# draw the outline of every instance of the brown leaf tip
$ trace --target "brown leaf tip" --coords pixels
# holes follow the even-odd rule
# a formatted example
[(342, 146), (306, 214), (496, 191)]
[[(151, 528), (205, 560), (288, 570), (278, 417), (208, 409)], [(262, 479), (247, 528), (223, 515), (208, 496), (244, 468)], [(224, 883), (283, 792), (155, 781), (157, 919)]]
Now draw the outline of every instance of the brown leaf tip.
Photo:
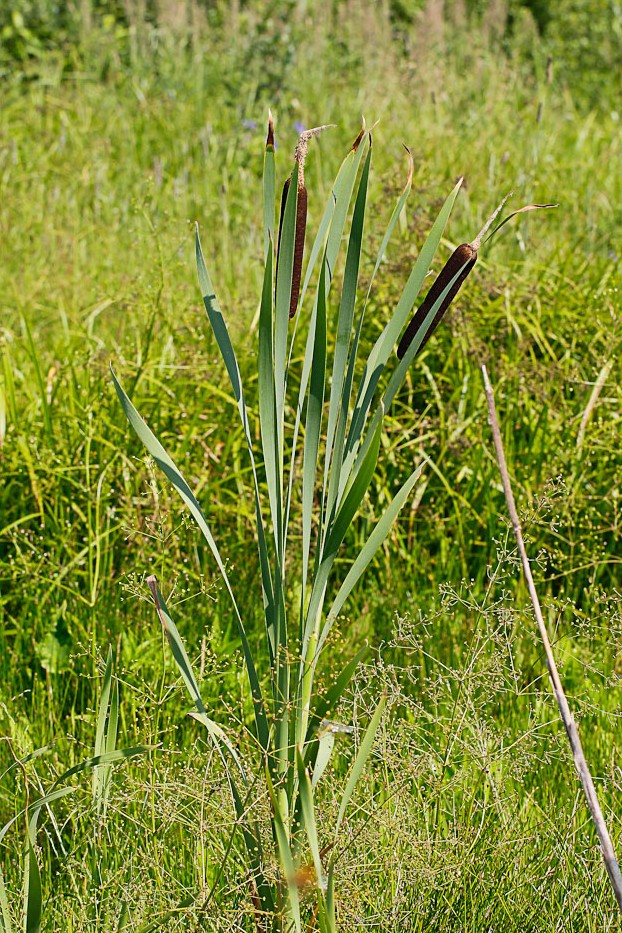
[(266, 143), (266, 148), (274, 148), (275, 144), (274, 133), (274, 122), (272, 113), (269, 108), (268, 115), (268, 131)]
[(409, 170), (406, 184), (404, 190), (406, 190), (412, 183), (414, 172), (414, 161), (411, 150), (403, 143), (403, 147), (408, 155), (409, 161)]
[(366, 123), (365, 118), (366, 117), (362, 116), (362, 126), (360, 131), (353, 143), (351, 148), (353, 152), (356, 152), (361, 142), (366, 131)]

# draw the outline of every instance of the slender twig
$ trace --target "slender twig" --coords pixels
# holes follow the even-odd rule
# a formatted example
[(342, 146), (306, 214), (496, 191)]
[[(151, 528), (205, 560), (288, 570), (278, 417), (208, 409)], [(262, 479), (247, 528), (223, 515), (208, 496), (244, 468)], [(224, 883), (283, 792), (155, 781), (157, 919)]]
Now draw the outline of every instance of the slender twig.
[(601, 370), (595, 383), (586, 407), (583, 414), (577, 435), (576, 444), (577, 449), (581, 448), (583, 443), (588, 423), (595, 408), (602, 390), (608, 378), (613, 366), (613, 359), (609, 359), (604, 365)]
[(592, 777), (584, 755), (576, 724), (571, 713), (561, 682), (544, 621), (525, 545), (510, 481), (496, 412), (493, 389), (485, 366), (482, 366), (489, 416), (498, 464), (509, 514), (538, 627), (546, 655), (546, 663), (562, 721), (566, 730), (572, 751), (576, 768), (579, 775), (600, 843), (604, 862), (620, 910), (622, 910), (622, 876), (597, 796)]

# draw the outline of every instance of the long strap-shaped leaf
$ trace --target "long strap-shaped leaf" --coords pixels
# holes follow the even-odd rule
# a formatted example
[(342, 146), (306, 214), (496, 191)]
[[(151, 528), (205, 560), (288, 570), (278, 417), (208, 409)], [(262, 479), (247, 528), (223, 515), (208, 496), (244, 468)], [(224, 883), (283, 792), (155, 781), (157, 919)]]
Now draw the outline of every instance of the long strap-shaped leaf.
[(199, 235), (197, 229), (196, 240), (196, 257), (199, 282), (207, 314), (229, 376), (236, 401), (247, 445), (253, 477), (258, 544), (262, 581), (265, 615), (272, 660), (276, 651), (276, 601), (270, 568), (265, 531), (262, 514), (257, 473), (247, 411), (239, 368), (225, 321), (219, 306), (203, 256)]
[[(266, 619), (271, 653), (271, 670), (277, 669), (280, 663), (279, 646), (285, 647), (287, 642), (282, 572), (282, 537), (280, 531), (282, 527), (282, 466), (279, 451), (274, 373), (273, 297), (272, 253), (272, 249), (267, 254), (260, 310), (259, 329), (258, 376), (260, 427), (265, 471), (274, 534), (275, 564), (274, 576), (270, 575), (268, 554), (262, 525), (258, 542), (260, 557), (267, 565), (266, 573), (273, 591), (273, 605), (267, 605)], [(258, 484), (255, 483), (256, 512), (261, 515)]]
[(353, 320), (360, 263), (371, 157), (372, 151), (370, 138), (370, 144), (360, 180), (350, 232), (338, 319), (331, 383), (324, 470), (323, 493), (325, 516), (331, 516), (338, 487), (339, 473), (341, 465), (341, 451), (337, 448), (333, 459), (333, 445), (338, 416), (344, 405), (346, 415), (349, 398), (344, 398), (344, 385)]
[[(287, 888), (289, 913), (297, 933), (302, 933), (302, 925), (298, 892), (295, 875), (295, 868), (288, 833), (284, 816), (281, 812), (279, 804), (281, 797), (276, 793), (269, 768), (266, 764), (265, 772), (267, 787), (273, 811), (273, 823), (281, 865), (284, 871)], [(289, 926), (285, 928), (290, 930)]]
[(315, 578), (306, 615), (302, 644), (303, 665), (307, 650), (312, 631), (318, 628), (318, 620), (329, 574), (338, 550), (367, 490), (375, 469), (380, 443), (380, 426), (374, 438), (374, 443), (370, 445), (365, 462), (360, 471), (330, 529), (321, 552), (321, 557)]
[[(406, 352), (392, 373), (386, 388), (379, 403), (365, 438), (358, 450), (354, 449), (348, 456), (348, 463), (352, 461), (355, 452), (357, 454), (351, 473), (356, 474), (357, 466), (365, 458), (368, 448), (374, 437), (378, 426), (382, 421), (385, 414), (389, 409), (399, 389), (403, 383), (408, 369), (425, 338), (427, 333), (433, 322), (437, 312), (456, 281), (462, 273), (462, 267), (456, 273), (431, 307), (419, 330), (414, 337)], [(345, 467), (342, 476), (342, 495), (344, 487), (344, 477), (347, 478)]]
[(298, 688), (298, 708), (296, 741), (298, 745), (307, 731), (310, 713), (311, 693), (318, 657), (317, 645), (320, 633), (322, 609), (329, 575), (335, 560), (337, 552), (370, 484), (375, 468), (379, 451), (381, 423), (375, 437), (328, 532), (314, 580), (304, 626)]
[(263, 749), (267, 751), (269, 740), (269, 729), (260, 685), (253, 657), (244, 626), (222, 558), (207, 522), (199, 504), (183, 476), (169, 455), (142, 418), (117, 379), (111, 366), (112, 378), (121, 404), (129, 422), (149, 453), (174, 486), (189, 509), (201, 531), (210, 549), (219, 569), (232, 602), (247, 669), (253, 700), (258, 739)]
[[(335, 464), (339, 465), (336, 472), (341, 479), (341, 468), (354, 375), (361, 335), (366, 311), (375, 278), (398, 220), (404, 208), (411, 190), (413, 173), (413, 159), (408, 149), (409, 157), (409, 171), (406, 185), (393, 211), (379, 251), (369, 283), (365, 300), (359, 318), (348, 362), (348, 368), (343, 388), (343, 394), (332, 457)], [(346, 472), (343, 483), (338, 482), (338, 499), (342, 495), (343, 487), (350, 477)], [(334, 508), (335, 502), (331, 500), (330, 509)]]
[[(279, 243), (277, 259), (274, 334), (274, 381), (276, 397), (276, 408), (279, 463), (283, 463), (284, 441), (283, 437), (288, 330), (294, 259), (297, 210), (299, 166), (296, 162), (292, 173), (279, 233)], [(282, 536), (285, 530), (281, 527), (278, 532)], [(284, 495), (281, 488), (278, 495)], [(282, 537), (281, 539), (281, 557), (282, 555)]]
[[(336, 844), (346, 809), (371, 751), (377, 730), (379, 726), (386, 704), (386, 697), (383, 697), (378, 705), (366, 731), (352, 766), (351, 770), (342, 799), (334, 831), (334, 841)], [(337, 854), (336, 847), (334, 847), (329, 867), (328, 878), (328, 885), (326, 899), (329, 922), (335, 923), (334, 880), (334, 872)]]
[(376, 388), (381, 375), (420, 290), (433, 258), (462, 183), (460, 179), (441, 209), (423, 246), (392, 316), (370, 352), (359, 387), (346, 447), (343, 471), (348, 478), (363, 431)]
[(299, 748), (296, 748), (296, 760), (304, 825), (312, 855), (316, 876), (318, 892), (319, 909), (325, 913), (323, 892), (326, 887), (320, 853), (316, 824), (312, 782), (305, 765), (304, 760)]
[(348, 367), (343, 387), (341, 405), (333, 449), (331, 454), (334, 465), (331, 475), (332, 487), (329, 491), (329, 499), (326, 509), (329, 518), (335, 506), (336, 490), (341, 494), (342, 486), (338, 481), (340, 477), (353, 382), (354, 382), (354, 373), (365, 315), (375, 278), (398, 220), (404, 208), (412, 187), (413, 161), (409, 150), (410, 165), (407, 182), (392, 214), (378, 253), (356, 329), (348, 362)]
[[(316, 474), (324, 398), (326, 367), (327, 337), (326, 310), (326, 261), (323, 261), (318, 289), (314, 326), (313, 356), (306, 419), (303, 460), (302, 509), (302, 590), (301, 601), (304, 608), (306, 584), (308, 573)], [(318, 542), (321, 530), (318, 526)]]
[(379, 520), (354, 562), (341, 586), (329, 611), (318, 643), (317, 652), (319, 653), (340, 611), (368, 565), (385, 540), (400, 510), (404, 504), (421, 473), (423, 467), (419, 466), (411, 475), (398, 492)]

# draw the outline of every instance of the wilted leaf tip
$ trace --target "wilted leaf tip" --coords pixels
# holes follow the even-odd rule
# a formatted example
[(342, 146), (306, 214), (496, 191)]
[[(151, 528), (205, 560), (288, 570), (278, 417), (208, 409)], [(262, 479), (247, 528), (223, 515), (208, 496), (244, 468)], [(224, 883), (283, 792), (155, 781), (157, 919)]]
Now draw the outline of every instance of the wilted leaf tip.
[(405, 150), (408, 155), (409, 161), (409, 168), (407, 180), (404, 190), (408, 189), (412, 183), (414, 172), (414, 160), (410, 149), (404, 144), (402, 144)]
[(366, 123), (365, 118), (366, 117), (362, 116), (362, 126), (360, 131), (353, 143), (351, 149), (354, 152), (356, 152), (365, 133), (366, 129)]
[(266, 142), (266, 148), (274, 148), (275, 144), (274, 135), (274, 122), (272, 113), (269, 108), (268, 115), (268, 132)]

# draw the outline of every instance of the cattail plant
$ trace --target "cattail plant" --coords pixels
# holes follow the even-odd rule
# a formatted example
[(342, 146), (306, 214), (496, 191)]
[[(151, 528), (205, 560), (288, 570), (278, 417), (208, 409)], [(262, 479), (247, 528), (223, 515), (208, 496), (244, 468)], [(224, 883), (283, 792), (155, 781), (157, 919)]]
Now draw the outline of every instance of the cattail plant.
[[(302, 256), (306, 223), (307, 194), (304, 183), (304, 164), (308, 142), (323, 126), (301, 135), (292, 172), (283, 189), (275, 267), (275, 225), (276, 169), (273, 122), (270, 116), (264, 163), (263, 205), (265, 266), (259, 314), (257, 366), (259, 427), (258, 446), (250, 427), (246, 391), (229, 331), (196, 235), (196, 259), (203, 302), (230, 380), (246, 442), (254, 493), (257, 544), (266, 639), (264, 653), (253, 651), (228, 570), (200, 504), (175, 463), (142, 418), (113, 372), (114, 384), (125, 413), (145, 447), (180, 494), (202, 532), (224, 582), (236, 622), (253, 702), (257, 762), (249, 765), (219, 721), (219, 711), (206, 708), (185, 647), (155, 577), (148, 579), (155, 607), (194, 707), (192, 715), (208, 732), (224, 764), (247, 855), (247, 871), (257, 930), (301, 931), (314, 925), (327, 933), (337, 930), (336, 883), (339, 871), (340, 831), (347, 807), (368, 758), (387, 701), (382, 696), (358, 743), (332, 831), (317, 828), (317, 793), (338, 733), (349, 734), (353, 727), (336, 721), (340, 701), (367, 649), (347, 658), (326, 690), (322, 682), (322, 657), (328, 638), (352, 590), (386, 537), (418, 478), (421, 467), (412, 470), (375, 525), (336, 591), (330, 584), (335, 561), (370, 486), (378, 458), (384, 418), (414, 356), (456, 291), (465, 269), (456, 263), (421, 308), (416, 331), (403, 341), (397, 364), (394, 351), (434, 256), (462, 183), (452, 189), (429, 233), (396, 306), (364, 362), (360, 376), (357, 364), (368, 303), (380, 265), (412, 187), (412, 157), (407, 182), (392, 212), (364, 295), (357, 298), (372, 151), (371, 133), (363, 126), (338, 171), (302, 276)], [(247, 804), (255, 776), (261, 774), (270, 804), (271, 838), (282, 871), (278, 883), (270, 882), (270, 853), (265, 851), (265, 837)], [(292, 379), (294, 332), (306, 325), (307, 333), (300, 374)], [(327, 311), (341, 244), (347, 244), (341, 292), (331, 298), (336, 314)], [(301, 535), (292, 534), (292, 509), (299, 509)], [(286, 430), (286, 403), (294, 410), (293, 425)], [(260, 464), (265, 474), (267, 494), (262, 496), (259, 479)], [(293, 483), (301, 474), (301, 496), (294, 495)], [(290, 318), (300, 305), (301, 311), (290, 329)]]

